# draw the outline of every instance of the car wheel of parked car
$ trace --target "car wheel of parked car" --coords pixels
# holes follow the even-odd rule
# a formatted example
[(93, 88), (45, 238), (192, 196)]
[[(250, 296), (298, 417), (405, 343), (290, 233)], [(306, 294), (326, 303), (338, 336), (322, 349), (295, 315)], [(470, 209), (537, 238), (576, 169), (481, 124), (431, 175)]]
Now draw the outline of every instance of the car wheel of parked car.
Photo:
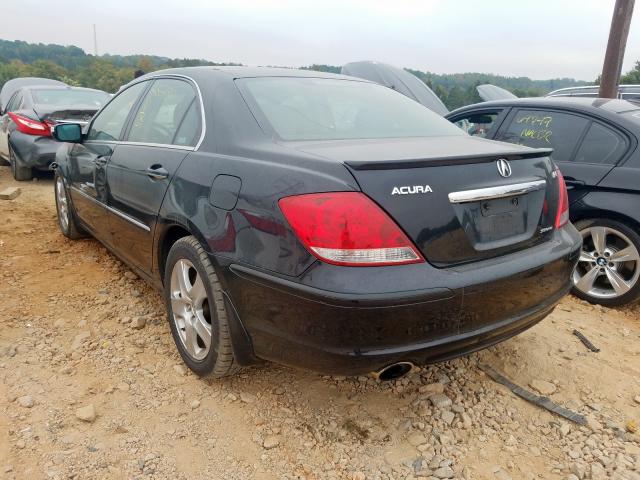
[(201, 376), (208, 375), (219, 377), (230, 375), (237, 370), (232, 345), (227, 312), (220, 283), (208, 256), (194, 236), (180, 238), (172, 247), (167, 258), (164, 280), (164, 291), (170, 325), (173, 337), (182, 359), (192, 371)]
[(20, 181), (30, 181), (33, 177), (33, 172), (32, 168), (28, 167), (23, 167), (19, 165), (16, 158), (12, 148), (9, 145), (9, 161), (11, 168), (12, 174), (15, 180)]
[(84, 237), (85, 235), (84, 231), (77, 224), (70, 200), (62, 177), (56, 173), (55, 178), (55, 198), (58, 221), (61, 232), (67, 237), (71, 239), (78, 239)]
[(592, 303), (596, 303), (608, 306), (618, 306), (634, 301), (640, 297), (640, 235), (633, 229), (621, 222), (605, 219), (591, 219), (577, 222), (575, 226), (581, 232), (584, 242), (579, 262), (573, 274), (574, 290), (575, 295)]

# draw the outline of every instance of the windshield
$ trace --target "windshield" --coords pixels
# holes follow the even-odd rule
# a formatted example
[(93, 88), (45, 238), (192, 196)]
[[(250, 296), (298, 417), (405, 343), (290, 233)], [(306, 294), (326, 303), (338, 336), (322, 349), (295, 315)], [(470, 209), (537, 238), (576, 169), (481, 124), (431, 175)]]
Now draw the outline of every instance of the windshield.
[(94, 106), (98, 108), (108, 101), (110, 97), (106, 92), (90, 90), (62, 89), (38, 89), (31, 91), (34, 103), (37, 104), (58, 105), (68, 107), (72, 107), (75, 105), (81, 105), (85, 106), (90, 105)]
[(244, 94), (250, 97), (252, 109), (258, 109), (262, 116), (282, 140), (325, 140), (447, 136), (457, 136), (465, 134), (446, 120), (420, 104), (386, 87), (371, 83), (336, 79), (280, 77), (244, 78), (238, 81)]

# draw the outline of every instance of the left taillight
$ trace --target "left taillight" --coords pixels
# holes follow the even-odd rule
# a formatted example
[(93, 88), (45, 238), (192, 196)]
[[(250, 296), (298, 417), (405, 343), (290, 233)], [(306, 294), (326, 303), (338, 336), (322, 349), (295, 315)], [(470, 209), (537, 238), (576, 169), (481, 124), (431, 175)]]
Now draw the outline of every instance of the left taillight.
[(322, 193), (306, 194), (282, 198), (279, 202), (280, 208), (296, 235), (308, 250), (320, 260), (332, 264), (350, 266), (374, 266), (407, 264), (425, 262), (411, 241), (395, 222), (370, 198), (359, 192), (328, 192)]
[(562, 227), (568, 223), (569, 219), (569, 205), (568, 194), (567, 190), (566, 183), (562, 174), (558, 168), (556, 171), (557, 172), (558, 188), (559, 188), (558, 195), (558, 206), (556, 214), (555, 223), (555, 228), (558, 229)]
[(52, 124), (38, 121), (11, 112), (7, 114), (15, 124), (18, 131), (25, 134), (37, 136), (43, 136), (50, 137)]

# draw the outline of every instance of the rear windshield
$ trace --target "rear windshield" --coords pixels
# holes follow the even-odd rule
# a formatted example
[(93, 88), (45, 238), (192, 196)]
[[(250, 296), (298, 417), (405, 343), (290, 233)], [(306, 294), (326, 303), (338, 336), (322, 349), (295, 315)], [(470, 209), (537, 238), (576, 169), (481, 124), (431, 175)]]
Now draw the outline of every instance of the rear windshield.
[(109, 100), (110, 96), (106, 92), (86, 90), (62, 89), (38, 89), (31, 91), (32, 97), (35, 104), (41, 104), (67, 106), (72, 107), (76, 105), (100, 107)]
[(440, 116), (418, 103), (386, 87), (364, 82), (332, 79), (282, 77), (244, 78), (238, 81), (242, 91), (249, 99), (249, 103), (256, 116), (268, 122), (280, 138), (291, 141), (308, 140), (370, 139), (381, 138), (448, 136), (465, 135), (461, 130)]

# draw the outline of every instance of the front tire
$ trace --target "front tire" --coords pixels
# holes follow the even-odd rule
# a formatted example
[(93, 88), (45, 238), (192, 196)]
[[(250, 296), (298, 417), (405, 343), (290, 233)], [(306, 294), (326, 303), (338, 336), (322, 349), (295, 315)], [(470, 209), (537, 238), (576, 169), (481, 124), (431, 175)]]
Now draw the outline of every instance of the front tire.
[(193, 372), (200, 376), (224, 377), (235, 373), (238, 369), (233, 351), (228, 316), (220, 283), (212, 264), (204, 250), (194, 236), (180, 238), (172, 245), (167, 258), (164, 277), (164, 294), (172, 336), (183, 361)]
[(56, 171), (54, 182), (54, 189), (58, 222), (60, 230), (66, 237), (73, 240), (81, 238), (85, 236), (84, 231), (78, 226), (71, 202), (62, 178)]
[(29, 167), (24, 167), (19, 165), (16, 157), (14, 152), (9, 144), (9, 162), (11, 167), (12, 175), (16, 181), (29, 181), (33, 179), (33, 169)]
[(579, 221), (574, 225), (580, 231), (583, 237), (583, 247), (578, 264), (573, 274), (573, 280), (574, 284), (573, 293), (580, 298), (589, 302), (609, 306), (621, 306), (632, 302), (640, 298), (640, 234), (624, 223), (607, 219), (591, 219)]

